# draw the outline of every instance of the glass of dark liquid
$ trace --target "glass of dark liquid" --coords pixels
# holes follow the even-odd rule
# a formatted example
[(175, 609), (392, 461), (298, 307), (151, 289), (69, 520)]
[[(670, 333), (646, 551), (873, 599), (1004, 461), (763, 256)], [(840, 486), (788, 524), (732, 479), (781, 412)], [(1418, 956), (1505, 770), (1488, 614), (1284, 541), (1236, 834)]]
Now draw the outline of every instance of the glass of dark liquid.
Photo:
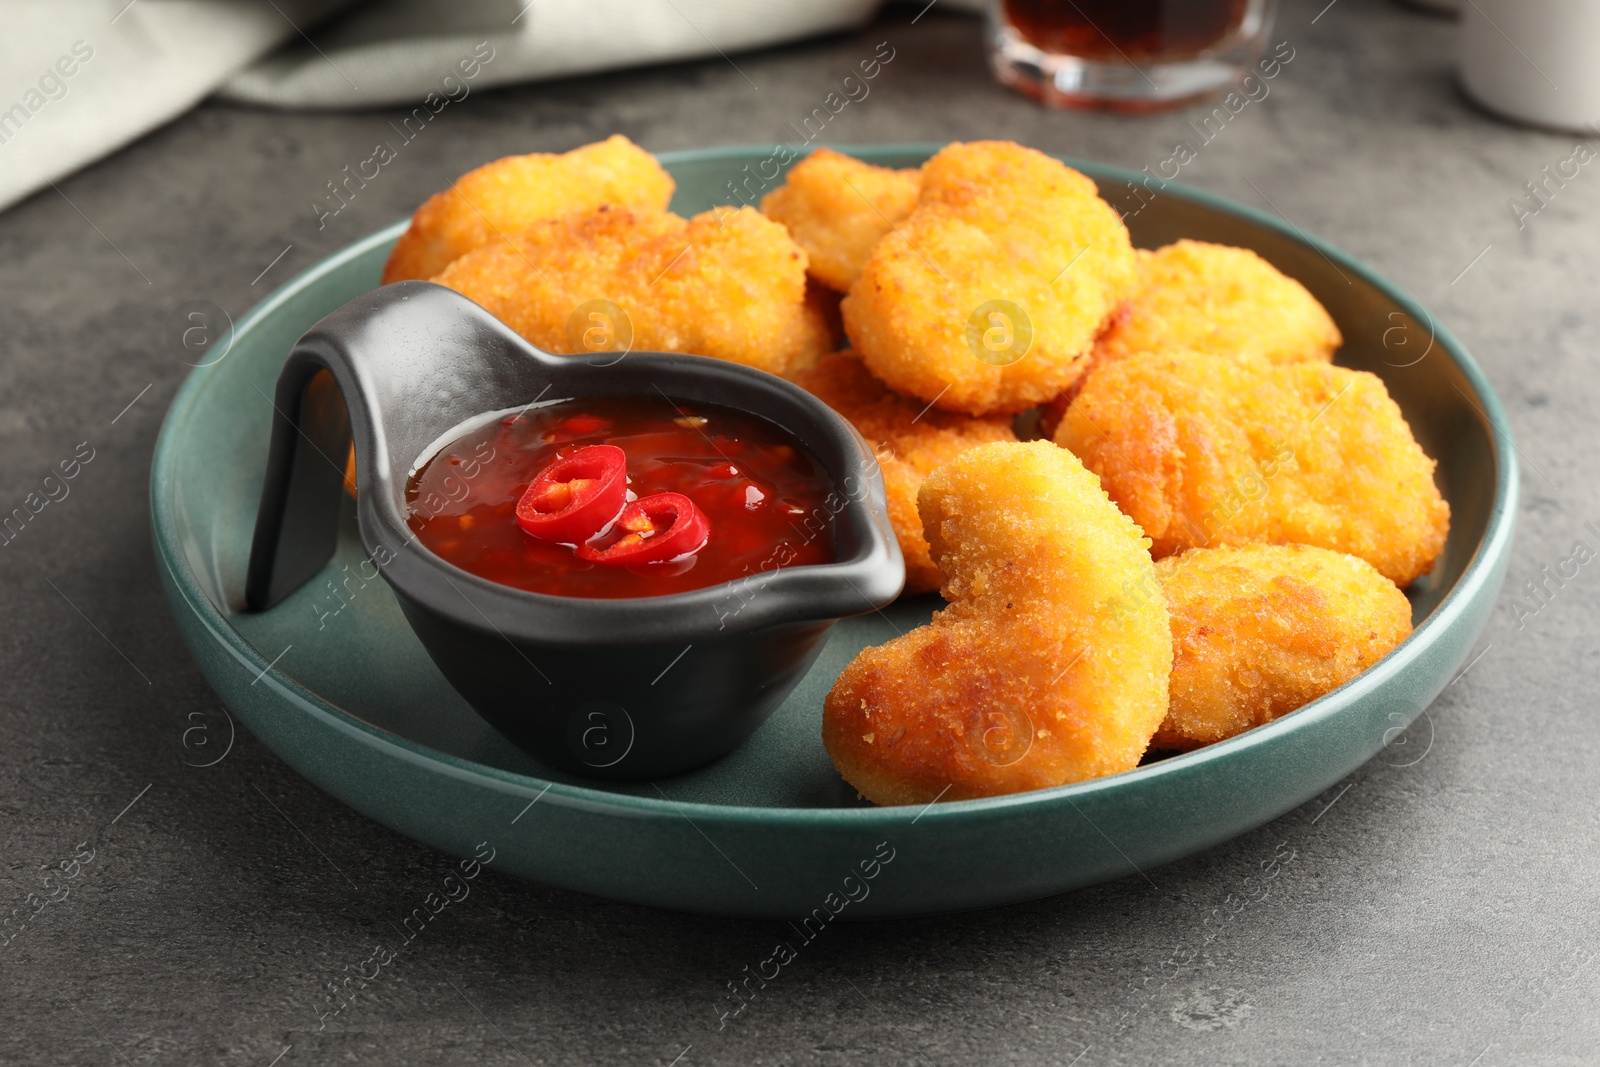
[(990, 59), (999, 80), (1048, 105), (1146, 111), (1187, 102), (1237, 85), (1260, 57), (1269, 34), (1277, 0), (990, 0), (987, 25)]

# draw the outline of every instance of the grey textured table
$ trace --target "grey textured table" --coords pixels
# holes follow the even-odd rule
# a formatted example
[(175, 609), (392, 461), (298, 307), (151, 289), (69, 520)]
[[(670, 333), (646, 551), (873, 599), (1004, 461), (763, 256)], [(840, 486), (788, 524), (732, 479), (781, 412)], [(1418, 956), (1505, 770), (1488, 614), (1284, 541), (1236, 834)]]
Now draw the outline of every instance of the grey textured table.
[[(1065, 897), (975, 914), (836, 928), (723, 1030), (716, 1021), (727, 983), (766, 954), (778, 928), (619, 906), (486, 873), (399, 966), (319, 1031), (326, 986), (453, 864), (325, 797), (246, 735), (217, 766), (191, 767), (183, 732), (216, 703), (177, 639), (153, 571), (145, 502), (150, 455), (164, 409), (187, 370), (165, 337), (174, 306), (210, 299), (237, 315), (294, 271), (406, 212), (461, 170), (505, 153), (567, 148), (620, 130), (652, 150), (781, 139), (879, 40), (893, 43), (895, 61), (828, 130), (838, 143), (1000, 137), (1138, 168), (1168, 158), (1195, 111), (1138, 119), (1044, 112), (990, 84), (973, 20), (897, 7), (863, 32), (747, 56), (491, 93), (458, 104), (319, 232), (310, 204), (345, 165), (367, 157), (391, 114), (289, 115), (209, 105), (0, 217), (0, 506), (9, 511), (84, 441), (94, 454), (70, 488), (0, 552), (0, 909), (20, 908), (81, 841), (96, 849), (69, 889), (0, 950), (0, 1060), (9, 1063), (607, 1063), (1446, 1063), (1491, 1065), (1595, 1062), (1600, 802), (1594, 698), (1596, 569), (1584, 567), (1533, 614), (1510, 610), (1514, 591), (1584, 543), (1600, 550), (1594, 482), (1600, 169), (1586, 168), (1520, 229), (1506, 201), (1572, 150), (1573, 138), (1512, 129), (1471, 110), (1452, 87), (1450, 24), (1372, 0), (1288, 4), (1277, 36), (1295, 49), (1285, 71), (1181, 172), (1183, 180), (1274, 210), (1368, 261), (1428, 304), (1474, 351), (1505, 400), (1519, 436), (1526, 496), (1508, 591), (1476, 659), (1411, 732), (1343, 784), (1264, 828), (1192, 859)], [(1281, 858), (1265, 896), (1246, 879)]]

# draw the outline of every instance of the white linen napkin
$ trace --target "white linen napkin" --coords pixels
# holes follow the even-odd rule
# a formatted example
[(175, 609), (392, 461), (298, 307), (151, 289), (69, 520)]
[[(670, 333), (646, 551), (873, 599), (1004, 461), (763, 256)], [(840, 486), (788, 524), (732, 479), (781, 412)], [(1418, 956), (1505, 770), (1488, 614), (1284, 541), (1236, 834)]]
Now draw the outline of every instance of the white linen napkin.
[(812, 0), (772, 3), (731, 0), (485, 0), (469, 4), (422, 0), (395, 0), (356, 9), (318, 33), (315, 49), (301, 42), (239, 73), (221, 87), (223, 97), (270, 106), (324, 108), (412, 103), (438, 88), (439, 78), (486, 41), (494, 56), (473, 84), (482, 87), (732, 53), (857, 25), (869, 19), (883, 0)]
[(191, 108), (226, 79), (297, 34), (293, 23), (308, 24), (340, 6), (338, 0), (139, 0), (78, 0), (57, 3), (37, 0), (0, 0), (0, 141), (0, 209), (119, 148)]
[[(0, 0), (0, 210), (169, 121), (210, 94), (267, 107), (322, 109), (420, 103), (431, 93), (453, 94), (452, 84), (473, 88), (733, 53), (859, 25), (870, 19), (883, 0), (394, 0), (353, 4), (348, 0)], [(942, 7), (972, 10), (984, 0), (935, 0)], [(913, 0), (917, 18), (930, 4)]]

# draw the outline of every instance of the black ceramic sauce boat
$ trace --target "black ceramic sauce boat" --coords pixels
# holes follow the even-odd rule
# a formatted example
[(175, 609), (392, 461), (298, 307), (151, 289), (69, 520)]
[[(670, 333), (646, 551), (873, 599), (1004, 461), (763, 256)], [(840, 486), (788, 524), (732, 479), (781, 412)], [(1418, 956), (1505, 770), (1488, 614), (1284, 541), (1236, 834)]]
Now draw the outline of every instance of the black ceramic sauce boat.
[[(881, 473), (867, 444), (845, 421), (805, 391), (762, 371), (700, 356), (654, 353), (555, 356), (537, 350), (476, 304), (431, 282), (403, 282), (364, 295), (318, 322), (295, 346), (278, 380), (270, 451), (246, 585), (247, 609), (266, 611), (322, 569), (335, 547), (345, 456), (353, 436), (356, 454), (358, 528), (365, 549), (393, 589), (411, 627), (447, 679), (489, 723), (539, 759), (573, 773), (619, 779), (649, 778), (693, 769), (730, 751), (759, 727), (809, 669), (836, 619), (885, 606), (901, 591), (905, 569), (887, 517)], [(527, 592), (487, 581), (447, 563), (419, 544), (407, 524), (404, 494), (410, 474), (473, 418), (538, 402), (604, 395), (652, 396), (722, 405), (762, 416), (802, 442), (828, 472), (837, 493), (828, 499), (836, 563), (762, 571), (735, 581), (671, 595), (625, 599), (570, 598)]]

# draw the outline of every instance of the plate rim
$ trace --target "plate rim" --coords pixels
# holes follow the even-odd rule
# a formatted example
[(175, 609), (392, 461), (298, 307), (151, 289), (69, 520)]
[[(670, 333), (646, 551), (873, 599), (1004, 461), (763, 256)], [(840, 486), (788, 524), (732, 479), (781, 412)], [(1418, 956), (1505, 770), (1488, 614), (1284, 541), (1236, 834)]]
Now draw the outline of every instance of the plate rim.
[[(1341, 687), (1292, 712), (1224, 741), (1113, 775), (1017, 794), (917, 805), (844, 808), (741, 805), (638, 796), (522, 774), (452, 755), (373, 725), (281, 673), (228, 620), (184, 563), (173, 514), (172, 468), (178, 445), (177, 427), (199, 401), (209, 377), (203, 372), (221, 362), (232, 344), (301, 290), (379, 245), (394, 242), (409, 224), (409, 216), (351, 242), (293, 275), (246, 312), (227, 332), (224, 357), (190, 371), (167, 409), (153, 454), (149, 493), (153, 549), (170, 582), (219, 646), (307, 714), (387, 755), (443, 773), (601, 814), (631, 818), (679, 819), (687, 812), (753, 828), (839, 826), (855, 829), (898, 829), (927, 818), (931, 825), (982, 818), (1020, 808), (1076, 806), (1075, 801), (1169, 776), (1203, 772), (1212, 764), (1269, 745), (1333, 716), (1403, 671), (1441, 639), (1494, 574), (1514, 535), (1520, 484), (1514, 437), (1501, 402), (1477, 361), (1445, 325), (1385, 276), (1327, 241), (1263, 211), (1197, 187), (1164, 179), (1160, 192), (1248, 221), (1313, 250), (1379, 289), (1415, 320), (1430, 322), (1439, 348), (1461, 371), (1476, 395), (1468, 398), (1487, 419), (1495, 468), (1494, 495), (1487, 527), (1459, 579), (1427, 618), (1394, 650)], [(728, 145), (657, 153), (663, 167), (748, 158), (770, 149), (761, 145)], [(897, 142), (866, 145), (835, 144), (811, 146), (829, 148), (867, 160), (896, 155), (931, 155), (946, 145), (934, 142)], [(1119, 166), (1047, 153), (1097, 181), (1142, 181), (1144, 174)]]

